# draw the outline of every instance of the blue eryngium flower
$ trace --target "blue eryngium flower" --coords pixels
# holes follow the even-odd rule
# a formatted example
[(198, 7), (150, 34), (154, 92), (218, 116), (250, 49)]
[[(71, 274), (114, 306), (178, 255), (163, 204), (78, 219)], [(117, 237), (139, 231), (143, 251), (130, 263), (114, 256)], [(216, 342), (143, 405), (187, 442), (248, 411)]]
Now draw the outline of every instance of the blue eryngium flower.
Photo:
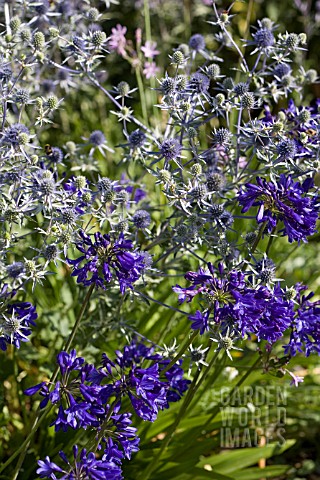
[(313, 181), (310, 177), (302, 183), (294, 182), (290, 175), (287, 178), (285, 174), (281, 174), (280, 179), (276, 182), (257, 177), (255, 185), (248, 183), (245, 186), (246, 190), (241, 190), (238, 195), (238, 201), (243, 207), (242, 212), (245, 213), (253, 206), (258, 206), (257, 220), (259, 224), (267, 220), (267, 227), (270, 233), (280, 220), (284, 223), (283, 234), (288, 236), (289, 242), (297, 241), (301, 241), (307, 242), (307, 237), (316, 232), (316, 222), (318, 218), (319, 205), (317, 201), (317, 196), (307, 196), (308, 192), (313, 186)]
[(94, 234), (94, 238), (81, 231), (79, 233), (82, 240), (76, 244), (77, 249), (84, 254), (75, 260), (68, 259), (69, 263), (75, 267), (72, 276), (77, 276), (77, 283), (82, 283), (86, 286), (94, 284), (98, 287), (105, 289), (105, 284), (111, 282), (115, 273), (119, 283), (121, 293), (124, 294), (127, 288), (132, 288), (132, 284), (140, 278), (141, 273), (144, 268), (144, 257), (135, 251), (131, 241), (125, 239), (123, 233), (121, 233), (118, 240), (113, 241), (109, 235), (98, 232)]

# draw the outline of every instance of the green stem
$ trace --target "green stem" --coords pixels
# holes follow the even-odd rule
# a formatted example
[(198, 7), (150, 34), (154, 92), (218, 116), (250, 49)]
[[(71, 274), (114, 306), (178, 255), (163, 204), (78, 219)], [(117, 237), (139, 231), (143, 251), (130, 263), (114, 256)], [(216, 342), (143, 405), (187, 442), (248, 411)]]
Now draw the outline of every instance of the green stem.
[(270, 250), (274, 237), (276, 231), (276, 227), (274, 227), (270, 235), (270, 237), (267, 245), (266, 252), (265, 252), (268, 257), (268, 255)]
[[(47, 414), (49, 410), (44, 412), (44, 413), (41, 417), (41, 411), (39, 406), (38, 408), (35, 419), (30, 432), (28, 436), (21, 446), (7, 461), (7, 462), (0, 467), (0, 474), (16, 457), (20, 452), (20, 456), (13, 474), (12, 480), (16, 480), (25, 457), (28, 448), (31, 440), (33, 436), (38, 429), (43, 420)], [(84, 300), (82, 305), (78, 316), (67, 341), (64, 348), (65, 351), (68, 351), (73, 341), (91, 297), (96, 284), (92, 284), (89, 289)], [(50, 384), (54, 383), (58, 375), (60, 367), (57, 365), (50, 379)]]
[(151, 24), (150, 17), (149, 0), (144, 0), (144, 13), (145, 23), (146, 37), (147, 41), (151, 41)]
[(142, 109), (142, 113), (144, 121), (149, 128), (148, 116), (147, 111), (146, 98), (142, 80), (140, 69), (138, 66), (135, 70), (139, 91)]
[(248, 261), (253, 253), (254, 253), (261, 239), (268, 221), (264, 221), (260, 227), (257, 237), (255, 240), (255, 241), (250, 250), (245, 258), (245, 261)]

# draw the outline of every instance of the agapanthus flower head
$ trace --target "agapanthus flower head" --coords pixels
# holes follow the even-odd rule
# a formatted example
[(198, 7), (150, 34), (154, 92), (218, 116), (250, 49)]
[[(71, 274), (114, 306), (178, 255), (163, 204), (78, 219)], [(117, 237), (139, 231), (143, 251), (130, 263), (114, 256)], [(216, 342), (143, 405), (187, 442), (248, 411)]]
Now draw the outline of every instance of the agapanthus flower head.
[(120, 286), (121, 293), (125, 293), (127, 288), (133, 288), (133, 283), (139, 279), (144, 266), (142, 256), (134, 250), (133, 243), (129, 240), (125, 239), (122, 232), (117, 240), (112, 240), (110, 236), (106, 234), (103, 235), (99, 232), (95, 233), (93, 237), (86, 234), (82, 231), (79, 232), (80, 239), (75, 248), (84, 254), (75, 260), (68, 259), (68, 261), (74, 268), (72, 275), (77, 277), (77, 283), (82, 283), (86, 286), (94, 284), (98, 287), (105, 289), (107, 284), (113, 280), (115, 274)]
[(41, 478), (56, 479), (87, 479), (98, 480), (102, 479), (107, 480), (120, 480), (123, 478), (121, 470), (121, 467), (114, 462), (97, 459), (95, 453), (86, 451), (86, 449), (82, 449), (80, 454), (77, 445), (73, 446), (73, 460), (68, 460), (68, 459), (63, 451), (59, 452), (60, 457), (65, 464), (61, 467), (51, 461), (49, 457), (47, 456), (44, 461), (40, 460), (38, 462), (39, 467), (37, 473)]
[(291, 333), (289, 343), (284, 348), (285, 353), (294, 356), (299, 352), (308, 356), (312, 353), (316, 353), (320, 355), (320, 300), (311, 301), (314, 295), (313, 291), (306, 295), (304, 293), (307, 287), (299, 283), (294, 286), (295, 294), (296, 294), (294, 300), (297, 308), (291, 327)]
[(271, 232), (277, 225), (278, 221), (282, 221), (284, 224), (283, 234), (288, 236), (289, 242), (298, 241), (307, 241), (307, 236), (314, 234), (316, 231), (316, 222), (318, 218), (319, 204), (316, 196), (307, 195), (314, 185), (312, 179), (308, 178), (301, 184), (293, 181), (292, 177), (281, 174), (278, 181), (270, 181), (257, 177), (256, 184), (245, 184), (245, 191), (243, 188), (238, 195), (238, 201), (243, 207), (241, 212), (245, 213), (253, 206), (258, 206), (257, 221), (259, 223), (267, 221), (267, 229)]
[[(35, 325), (35, 321), (37, 318), (36, 307), (29, 302), (11, 303), (7, 304), (6, 294), (1, 295), (0, 312), (0, 347), (4, 352), (7, 348), (7, 344), (11, 344), (20, 349), (20, 343), (28, 341), (28, 337), (31, 333), (31, 327)], [(10, 296), (14, 296), (15, 292), (12, 292)]]

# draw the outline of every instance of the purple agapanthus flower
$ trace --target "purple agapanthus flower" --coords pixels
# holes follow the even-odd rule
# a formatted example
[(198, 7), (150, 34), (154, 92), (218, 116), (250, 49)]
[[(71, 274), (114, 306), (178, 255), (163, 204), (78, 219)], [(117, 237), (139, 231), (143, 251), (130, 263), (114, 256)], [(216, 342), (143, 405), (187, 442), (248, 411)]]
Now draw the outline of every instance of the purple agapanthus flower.
[[(277, 285), (272, 289), (262, 284), (257, 285), (254, 289), (248, 278), (243, 272), (235, 270), (226, 272), (221, 264), (217, 270), (209, 263), (207, 270), (201, 268), (198, 272), (189, 272), (184, 276), (192, 284), (184, 289), (178, 285), (172, 288), (179, 296), (179, 302), (190, 302), (199, 295), (199, 303), (202, 308), (189, 316), (192, 323), (191, 328), (198, 331), (202, 334), (209, 331), (216, 332), (217, 328), (224, 336), (227, 332), (234, 337), (256, 335), (259, 340), (264, 339), (271, 343), (276, 342), (292, 324), (294, 313), (293, 302), (287, 299), (283, 290)], [(205, 301), (206, 308), (202, 307)]]
[(257, 176), (256, 184), (246, 184), (244, 189), (241, 190), (238, 195), (238, 201), (243, 207), (241, 212), (245, 213), (253, 206), (258, 206), (257, 220), (259, 224), (267, 220), (267, 227), (270, 233), (277, 224), (281, 220), (284, 224), (283, 234), (288, 236), (289, 242), (298, 241), (306, 242), (308, 237), (316, 232), (316, 222), (318, 218), (319, 205), (317, 196), (307, 195), (313, 186), (313, 181), (310, 177), (301, 184), (293, 181), (291, 177), (281, 173), (279, 181), (268, 181)]
[(115, 274), (119, 282), (121, 294), (124, 294), (127, 288), (133, 288), (132, 284), (140, 278), (141, 273), (144, 269), (143, 256), (134, 250), (133, 243), (129, 240), (125, 239), (122, 232), (118, 239), (113, 241), (109, 235), (98, 232), (94, 234), (93, 238), (80, 230), (79, 234), (82, 240), (76, 244), (77, 249), (84, 254), (75, 260), (68, 259), (68, 261), (74, 268), (72, 275), (77, 277), (77, 283), (82, 283), (86, 286), (94, 284), (98, 287), (105, 289), (107, 284), (113, 280)]
[(20, 343), (29, 341), (28, 337), (31, 333), (31, 326), (35, 326), (35, 321), (37, 318), (36, 307), (28, 302), (8, 303), (10, 299), (14, 297), (16, 293), (15, 291), (8, 292), (8, 287), (5, 283), (0, 293), (0, 304), (1, 308), (0, 321), (0, 348), (4, 351), (6, 350), (8, 344), (13, 344), (16, 348), (20, 348)]
[[(162, 372), (169, 362), (168, 358), (163, 358), (161, 354), (154, 353), (154, 348), (133, 341), (121, 351), (117, 351), (115, 360), (111, 360), (105, 353), (102, 357), (102, 366), (97, 369), (91, 364), (86, 363), (83, 357), (77, 357), (75, 349), (68, 353), (62, 350), (57, 357), (60, 379), (53, 385), (49, 382), (42, 382), (24, 391), (25, 395), (33, 395), (39, 392), (44, 398), (40, 404), (41, 409), (49, 403), (59, 408), (52, 423), (57, 431), (61, 430), (66, 432), (70, 429), (76, 430), (82, 428), (95, 429), (99, 436), (99, 450), (103, 450), (102, 461), (120, 465), (124, 458), (130, 459), (132, 454), (139, 450), (139, 439), (137, 435), (137, 429), (132, 426), (132, 414), (123, 411), (123, 399), (129, 399), (136, 413), (144, 420), (155, 421), (159, 411), (169, 407), (169, 403), (178, 401), (187, 389), (190, 382), (183, 378), (184, 373), (179, 363), (171, 366), (166, 372)], [(39, 463), (43, 477), (62, 472), (47, 458)], [(142, 368), (142, 363), (146, 359), (151, 365), (146, 368)]]
[(304, 351), (307, 357), (312, 353), (318, 353), (320, 356), (320, 301), (311, 302), (310, 300), (314, 295), (313, 291), (307, 295), (303, 295), (303, 292), (308, 288), (298, 283), (295, 287), (297, 294), (295, 300), (298, 305), (292, 325), (292, 329), (289, 343), (284, 348), (286, 353), (288, 353), (293, 356), (298, 352), (303, 353)]
[(83, 478), (95, 480), (120, 480), (123, 478), (121, 468), (115, 463), (111, 461), (99, 460), (93, 452), (87, 452), (86, 449), (82, 449), (80, 453), (76, 444), (73, 448), (73, 461), (69, 461), (64, 452), (62, 451), (59, 452), (60, 457), (66, 465), (62, 468), (50, 460), (51, 459), (47, 456), (44, 461), (40, 460), (38, 462), (39, 467), (36, 473), (42, 478), (48, 478), (53, 480), (60, 479), (74, 479)]

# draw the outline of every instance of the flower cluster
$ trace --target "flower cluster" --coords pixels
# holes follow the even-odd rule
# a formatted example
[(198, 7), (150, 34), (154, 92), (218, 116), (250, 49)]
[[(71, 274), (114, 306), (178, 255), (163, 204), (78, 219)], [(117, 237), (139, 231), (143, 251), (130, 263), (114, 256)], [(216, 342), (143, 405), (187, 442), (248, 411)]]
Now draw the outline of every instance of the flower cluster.
[(1, 350), (5, 351), (8, 344), (13, 344), (16, 348), (20, 348), (20, 343), (28, 341), (28, 337), (31, 333), (31, 327), (35, 325), (35, 321), (37, 318), (36, 307), (28, 302), (19, 302), (15, 303), (10, 300), (15, 296), (17, 292), (8, 290), (8, 286), (6, 283), (2, 288), (0, 294), (0, 346)]
[(315, 233), (320, 203), (316, 195), (311, 196), (307, 196), (308, 192), (312, 189), (313, 185), (312, 179), (308, 178), (302, 184), (293, 181), (292, 177), (281, 174), (278, 182), (268, 182), (264, 179), (258, 177), (255, 184), (245, 184), (246, 191), (241, 191), (238, 196), (238, 201), (243, 207), (242, 212), (245, 213), (253, 206), (259, 206), (257, 217), (257, 223), (266, 222), (268, 231), (275, 230), (279, 221), (283, 221), (284, 226), (283, 233), (288, 236), (289, 242), (298, 241), (302, 241), (306, 242), (307, 237)]
[(132, 288), (133, 283), (138, 280), (145, 267), (144, 260), (144, 256), (133, 250), (133, 243), (129, 240), (125, 240), (123, 233), (121, 233), (118, 240), (112, 241), (109, 235), (98, 232), (94, 235), (94, 241), (82, 231), (79, 232), (81, 240), (76, 245), (77, 248), (83, 255), (75, 260), (68, 259), (68, 261), (74, 268), (72, 275), (77, 277), (77, 283), (82, 283), (86, 286), (94, 284), (98, 287), (105, 289), (105, 283), (110, 283), (113, 277), (112, 271), (114, 271), (119, 283), (121, 293), (125, 293), (127, 287)]
[[(222, 340), (221, 344), (227, 351), (234, 347), (234, 340), (254, 334), (259, 340), (263, 339), (272, 344), (282, 338), (287, 330), (292, 332), (290, 343), (286, 350), (290, 351), (293, 356), (298, 349), (302, 353), (302, 347), (304, 343), (307, 356), (312, 351), (319, 352), (320, 340), (318, 333), (320, 325), (320, 310), (318, 306), (319, 302), (311, 303), (309, 300), (313, 294), (300, 298), (300, 291), (307, 287), (296, 286), (291, 296), (277, 284), (272, 288), (268, 285), (264, 285), (263, 278), (260, 274), (258, 283), (252, 282), (252, 276), (237, 270), (226, 272), (221, 264), (217, 271), (209, 262), (207, 271), (201, 268), (198, 272), (188, 272), (184, 277), (192, 284), (188, 287), (184, 288), (178, 285), (172, 288), (178, 294), (180, 303), (193, 301), (194, 297), (198, 296), (201, 309), (188, 317), (192, 321), (191, 328), (198, 331), (202, 334), (208, 331), (214, 335), (221, 334)], [(299, 300), (299, 308), (296, 307), (297, 301), (292, 301), (296, 295)]]
[[(93, 453), (81, 452), (79, 465), (85, 471), (90, 468), (99, 470), (110, 467), (113, 475), (119, 475), (119, 468), (124, 457), (130, 459), (133, 453), (139, 449), (139, 441), (136, 428), (132, 427), (131, 413), (123, 412), (123, 402), (125, 398), (129, 399), (137, 415), (144, 420), (155, 421), (159, 411), (168, 408), (170, 402), (178, 401), (187, 389), (189, 381), (183, 379), (183, 371), (177, 363), (162, 373), (169, 360), (155, 353), (153, 348), (147, 347), (143, 344), (133, 341), (121, 351), (117, 351), (115, 361), (110, 360), (106, 354), (102, 354), (102, 366), (98, 368), (85, 362), (84, 358), (76, 356), (76, 351), (72, 350), (70, 354), (63, 351), (57, 357), (61, 379), (55, 383), (54, 388), (46, 381), (24, 391), (25, 395), (33, 395), (38, 391), (44, 398), (39, 405), (43, 409), (48, 403), (58, 406), (58, 413), (53, 423), (56, 431), (72, 429), (94, 429), (96, 447), (103, 450), (102, 460), (96, 461)], [(47, 478), (56, 472), (64, 472), (47, 458), (44, 462), (40, 460), (38, 473)], [(151, 366), (143, 368), (143, 361), (151, 361)], [(92, 473), (88, 478), (95, 478)], [(109, 478), (122, 478), (119, 476)]]

